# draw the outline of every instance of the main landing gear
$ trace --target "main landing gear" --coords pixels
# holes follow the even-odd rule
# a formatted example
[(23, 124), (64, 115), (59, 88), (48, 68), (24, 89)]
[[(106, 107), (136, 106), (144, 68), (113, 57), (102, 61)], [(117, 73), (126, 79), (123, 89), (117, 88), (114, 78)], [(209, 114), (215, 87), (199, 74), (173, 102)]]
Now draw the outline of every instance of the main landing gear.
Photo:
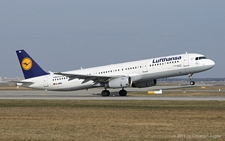
[[(105, 89), (105, 91), (104, 89), (101, 93), (101, 95), (105, 97), (105, 96), (109, 96), (110, 94), (110, 92), (109, 91)], [(126, 96), (127, 95), (127, 91), (125, 89), (124, 91), (124, 87), (123, 89), (119, 91), (119, 95), (122, 96)]]
[(195, 85), (195, 81), (192, 81), (193, 77), (192, 78), (193, 74), (189, 74), (190, 81), (190, 85)]
[(122, 96), (126, 96), (127, 95), (127, 91), (123, 89), (119, 91), (119, 95)]
[(105, 89), (105, 91), (104, 89), (101, 93), (102, 96), (109, 96), (110, 94), (110, 92), (109, 91)]

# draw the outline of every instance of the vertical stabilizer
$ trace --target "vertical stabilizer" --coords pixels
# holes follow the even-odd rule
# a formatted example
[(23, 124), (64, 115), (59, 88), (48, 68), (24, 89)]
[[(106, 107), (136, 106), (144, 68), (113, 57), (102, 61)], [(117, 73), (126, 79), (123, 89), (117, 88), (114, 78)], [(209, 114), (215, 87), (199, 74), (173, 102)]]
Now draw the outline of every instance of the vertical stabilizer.
[(25, 79), (31, 78), (44, 75), (45, 75), (49, 74), (43, 70), (30, 56), (25, 52), (27, 51), (22, 50), (18, 50), (16, 51), (20, 64), (20, 65), (22, 69)]

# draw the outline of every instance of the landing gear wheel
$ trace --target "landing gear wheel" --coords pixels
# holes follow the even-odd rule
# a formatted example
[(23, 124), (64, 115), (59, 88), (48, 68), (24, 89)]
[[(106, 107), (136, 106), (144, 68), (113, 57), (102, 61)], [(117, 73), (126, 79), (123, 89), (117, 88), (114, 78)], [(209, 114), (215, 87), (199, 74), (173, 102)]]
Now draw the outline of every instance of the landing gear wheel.
[(195, 81), (190, 81), (190, 85), (195, 85)]
[(111, 93), (107, 90), (103, 90), (101, 93), (102, 96), (109, 96), (110, 94)]
[(125, 90), (120, 90), (119, 93), (120, 96), (126, 96), (127, 95), (127, 91)]
[(190, 81), (190, 85), (195, 85), (195, 81), (192, 81), (193, 77), (192, 78), (193, 74), (189, 74)]

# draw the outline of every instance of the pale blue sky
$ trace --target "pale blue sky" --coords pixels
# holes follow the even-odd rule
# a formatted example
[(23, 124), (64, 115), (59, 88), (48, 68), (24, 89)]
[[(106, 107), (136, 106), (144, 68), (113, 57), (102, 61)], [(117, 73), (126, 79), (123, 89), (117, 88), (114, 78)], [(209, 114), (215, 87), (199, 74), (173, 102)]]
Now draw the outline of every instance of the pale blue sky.
[(225, 54), (225, 0), (174, 0), (170, 1), (166, 0), (115, 0), (111, 1), (107, 0), (9, 0), (1, 0), (0, 3), (0, 68), (0, 76), (14, 77), (19, 76), (23, 77), (15, 52), (18, 49), (25, 49), (38, 63), (45, 71), (63, 71), (109, 64), (163, 56), (183, 53), (186, 51), (192, 53), (201, 53), (212, 59), (216, 62), (216, 66), (209, 71), (194, 75), (194, 77), (225, 77)]

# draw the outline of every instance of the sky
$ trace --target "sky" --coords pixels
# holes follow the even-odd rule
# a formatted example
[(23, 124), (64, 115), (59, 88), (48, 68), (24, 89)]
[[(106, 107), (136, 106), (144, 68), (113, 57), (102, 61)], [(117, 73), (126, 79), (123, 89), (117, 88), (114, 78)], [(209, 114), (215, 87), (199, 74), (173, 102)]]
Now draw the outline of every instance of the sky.
[(216, 65), (213, 69), (194, 75), (197, 78), (216, 78), (225, 77), (225, 7), (225, 0), (174, 0), (170, 1), (166, 0), (88, 0), (8, 0), (0, 0), (0, 76), (13, 77), (23, 77), (22, 71), (19, 64), (15, 51), (21, 49), (26, 50), (32, 57), (44, 70), (49, 71), (58, 72), (78, 69), (81, 67), (85, 68), (117, 63), (158, 57), (179, 54), (187, 52), (204, 54), (206, 57), (215, 61)]

